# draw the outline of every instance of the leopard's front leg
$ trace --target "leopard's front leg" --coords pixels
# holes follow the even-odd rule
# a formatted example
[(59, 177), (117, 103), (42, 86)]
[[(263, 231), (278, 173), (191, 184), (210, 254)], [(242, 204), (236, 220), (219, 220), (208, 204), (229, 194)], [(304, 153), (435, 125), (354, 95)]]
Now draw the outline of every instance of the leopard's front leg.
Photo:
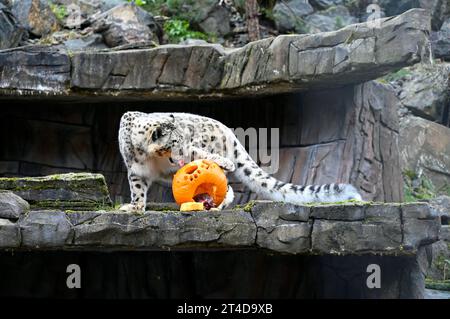
[(151, 181), (141, 176), (128, 172), (128, 179), (130, 188), (131, 198), (131, 203), (122, 206), (119, 210), (129, 211), (144, 212), (145, 210), (148, 190), (151, 184)]
[(213, 154), (196, 147), (193, 147), (191, 151), (194, 158), (195, 159), (205, 159), (210, 160), (216, 163), (223, 169), (227, 172), (233, 172), (235, 169), (235, 164), (230, 160), (229, 159), (217, 154)]

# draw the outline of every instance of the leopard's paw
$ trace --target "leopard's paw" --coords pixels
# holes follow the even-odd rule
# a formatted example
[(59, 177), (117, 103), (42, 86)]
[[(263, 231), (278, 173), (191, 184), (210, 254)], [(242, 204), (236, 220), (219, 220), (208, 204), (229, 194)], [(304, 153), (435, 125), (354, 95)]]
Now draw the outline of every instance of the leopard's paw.
[(132, 213), (144, 213), (145, 209), (143, 204), (137, 203), (139, 204), (126, 204), (122, 205), (119, 209), (121, 211)]

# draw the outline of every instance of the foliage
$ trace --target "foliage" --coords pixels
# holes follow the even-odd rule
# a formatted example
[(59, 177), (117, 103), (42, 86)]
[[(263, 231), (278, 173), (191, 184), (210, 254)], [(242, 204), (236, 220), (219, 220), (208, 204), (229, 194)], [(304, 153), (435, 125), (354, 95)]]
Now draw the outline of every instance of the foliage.
[(427, 200), (435, 198), (437, 193), (435, 187), (432, 182), (428, 177), (424, 176), (419, 176), (413, 171), (408, 170), (403, 172), (404, 184), (405, 202), (416, 202), (422, 200)]
[(49, 5), (51, 10), (54, 14), (58, 20), (62, 21), (63, 20), (68, 16), (68, 12), (66, 7), (63, 5), (57, 5), (51, 2), (49, 2)]
[(443, 280), (445, 281), (450, 278), (448, 278), (448, 277), (450, 269), (450, 259), (449, 259), (442, 255), (441, 255), (436, 258), (435, 259), (433, 262), (436, 268), (442, 271), (443, 271)]
[(405, 78), (412, 74), (412, 72), (408, 69), (406, 67), (395, 72), (393, 72), (381, 78), (379, 81), (383, 83), (388, 83), (397, 81)]
[(441, 290), (446, 291), (450, 291), (450, 280), (441, 281), (437, 281), (427, 278), (425, 280), (425, 284), (426, 288), (431, 289)]
[(165, 34), (169, 37), (169, 41), (172, 42), (177, 43), (184, 40), (189, 39), (197, 39), (208, 40), (208, 35), (201, 32), (191, 30), (190, 27), (189, 22), (185, 20), (172, 19), (165, 22), (164, 27)]
[[(143, 6), (147, 4), (147, 0), (126, 0), (129, 2), (133, 2), (138, 6)], [(150, 1), (152, 0), (148, 0)]]
[(335, 19), (335, 29), (337, 30), (343, 28), (345, 26), (344, 23), (343, 18), (341, 16), (337, 16)]

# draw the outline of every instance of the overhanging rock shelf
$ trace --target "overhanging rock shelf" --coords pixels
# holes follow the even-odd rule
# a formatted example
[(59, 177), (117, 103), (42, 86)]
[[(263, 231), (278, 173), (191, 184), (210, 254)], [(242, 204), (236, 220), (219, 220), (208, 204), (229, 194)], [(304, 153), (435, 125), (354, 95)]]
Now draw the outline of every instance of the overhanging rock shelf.
[(399, 16), (383, 19), (378, 22), (355, 24), (334, 32), (305, 35), (284, 35), (251, 43), (240, 49), (226, 50), (217, 45), (165, 45), (150, 49), (114, 51), (68, 52), (60, 47), (32, 46), (0, 51), (0, 80), (1, 96), (79, 97), (118, 96), (141, 99), (158, 98), (170, 99), (183, 96), (202, 97), (213, 97), (278, 93), (319, 88), (337, 87), (369, 81), (399, 68), (419, 62), (429, 51), (430, 16), (425, 10), (413, 9)]

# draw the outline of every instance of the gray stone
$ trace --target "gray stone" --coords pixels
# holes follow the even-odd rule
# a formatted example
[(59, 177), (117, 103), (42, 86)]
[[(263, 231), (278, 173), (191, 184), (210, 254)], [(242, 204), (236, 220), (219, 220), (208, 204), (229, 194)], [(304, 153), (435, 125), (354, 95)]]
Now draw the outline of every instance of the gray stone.
[(0, 3), (0, 50), (15, 47), (18, 45), (24, 34), (24, 30), (19, 24), (17, 20), (8, 8), (4, 5)]
[(58, 21), (50, 7), (48, 1), (44, 0), (23, 0), (19, 1), (15, 0), (11, 9), (12, 12), (18, 20), (28, 31), (36, 36), (42, 37), (56, 31), (60, 28)]
[[(237, 94), (244, 96), (338, 87), (365, 82), (384, 75), (392, 71), (421, 61), (428, 49), (429, 17), (425, 11), (417, 9), (391, 19), (381, 19), (381, 27), (373, 29), (366, 23), (350, 26), (334, 32), (309, 35), (286, 35), (254, 42), (240, 49), (226, 51), (219, 45), (165, 45), (152, 49), (141, 49), (75, 53), (69, 58), (67, 53), (59, 51), (55, 48), (49, 49), (40, 55), (33, 54), (44, 49), (30, 48), (0, 52), (0, 66), (4, 70), (0, 75), (0, 88), (4, 88), (3, 95), (19, 96), (25, 94), (16, 88), (31, 90), (26, 94), (66, 96), (78, 96), (82, 90), (82, 96), (119, 95), (142, 98), (174, 98), (194, 96), (233, 96)], [(48, 63), (38, 68), (24, 64), (27, 59), (34, 60), (49, 59)], [(68, 84), (67, 77), (71, 69), (72, 79)], [(18, 65), (23, 72), (17, 74)], [(128, 64), (129, 60), (133, 60), (133, 65)]]
[(450, 217), (450, 196), (442, 195), (441, 196), (437, 196), (437, 197), (430, 200), (429, 199), (429, 204), (434, 207), (434, 208), (437, 212), (437, 214), (444, 218), (448, 217), (447, 218), (447, 221)]
[(418, 178), (430, 180), (431, 184), (430, 188), (436, 192), (443, 191), (445, 192), (450, 184), (450, 130), (444, 126), (418, 117), (410, 116), (404, 116), (400, 122), (399, 148), (400, 154), (400, 165), (403, 171), (414, 172)]
[(92, 34), (78, 39), (68, 40), (64, 41), (64, 45), (68, 50), (73, 51), (79, 51), (89, 49), (106, 49), (107, 47), (103, 41), (103, 37), (101, 35), (97, 34)]
[(297, 253), (307, 252), (310, 247), (310, 242), (311, 224), (308, 220), (310, 211), (309, 207), (297, 208), (293, 205), (281, 203), (274, 203), (262, 201), (256, 201), (252, 208), (252, 216), (255, 221), (257, 229), (256, 245), (260, 247), (282, 252)]
[[(111, 52), (82, 52), (73, 56), (73, 70), (72, 85), (79, 88), (96, 89), (100, 88), (106, 90), (110, 89), (121, 90), (143, 89), (148, 90), (163, 88), (181, 90), (208, 91), (217, 86), (221, 78), (221, 58), (223, 54), (222, 46), (214, 45), (188, 46), (166, 45), (154, 49)], [(130, 59), (134, 61), (133, 65), (127, 63)]]
[(324, 205), (316, 206), (312, 207), (311, 212), (311, 216), (315, 219), (322, 219), (348, 221), (354, 221), (363, 220), (365, 216), (364, 213), (364, 206), (359, 204), (345, 204), (341, 206), (337, 206), (332, 204), (328, 205)]
[(0, 249), (11, 248), (15, 248), (20, 246), (21, 242), (20, 230), (18, 224), (10, 221), (6, 219), (0, 219)]
[(335, 6), (323, 11), (319, 11), (306, 17), (305, 22), (307, 26), (307, 31), (310, 33), (315, 33), (332, 31), (340, 29), (348, 25), (357, 23), (358, 19), (350, 15), (350, 13), (346, 7), (341, 5), (339, 6)]
[(444, 111), (446, 107), (450, 102), (449, 92), (448, 88), (450, 84), (449, 80), (450, 70), (450, 64), (446, 63), (423, 64), (421, 63), (406, 69), (406, 74), (404, 78), (397, 82), (400, 86), (399, 91), (399, 97), (403, 106), (410, 110), (413, 115), (422, 117), (440, 123), (444, 122)]
[(435, 57), (435, 58), (439, 58), (449, 62), (450, 58), (450, 31), (438, 31), (436, 32), (432, 32), (430, 37), (432, 48), (433, 53)]
[(22, 94), (22, 90), (31, 90), (37, 93), (45, 92), (48, 94), (59, 92), (64, 92), (69, 83), (70, 77), (70, 59), (67, 53), (61, 51), (59, 47), (52, 47), (32, 46), (30, 47), (17, 48), (12, 51), (7, 50), (0, 52), (0, 68), (3, 70), (0, 74), (0, 88), (4, 89), (11, 90), (12, 94)]
[(35, 249), (57, 247), (64, 247), (72, 242), (73, 232), (72, 226), (66, 216), (65, 212), (51, 211), (32, 211), (20, 221), (21, 240), (21, 246), (27, 248), (33, 248)]
[(253, 245), (256, 232), (255, 226), (249, 214), (242, 212), (223, 211), (225, 212), (200, 212), (190, 213), (168, 212), (147, 212), (142, 215), (135, 215), (124, 213), (113, 212), (93, 214), (86, 219), (83, 213), (70, 213), (70, 219), (74, 227), (74, 246), (89, 246), (143, 248), (188, 247), (193, 245), (197, 247), (208, 246), (240, 247)]
[(28, 203), (20, 197), (9, 191), (4, 191), (0, 190), (0, 218), (13, 219), (17, 219), (28, 211), (30, 207)]
[(105, 42), (110, 47), (114, 47), (139, 43), (149, 43), (153, 42), (157, 44), (159, 43), (158, 34), (156, 33), (160, 32), (160, 28), (155, 21), (153, 17), (150, 13), (131, 3), (117, 6), (99, 15), (92, 18), (92, 26), (95, 31), (102, 34)]
[[(312, 215), (310, 206), (302, 206), (264, 201), (250, 202), (244, 209), (237, 208), (230, 211), (181, 212), (177, 211), (148, 211), (143, 214), (136, 214), (114, 211), (31, 211), (26, 215), (21, 217), (16, 224), (3, 222), (4, 228), (0, 227), (0, 239), (6, 240), (16, 226), (21, 228), (21, 248), (52, 248), (79, 250), (94, 249), (130, 249), (143, 250), (206, 249), (263, 248), (276, 252), (294, 254), (347, 255), (362, 254), (399, 255), (413, 255), (423, 246), (437, 241), (440, 224), (439, 217), (433, 215), (426, 204), (402, 205), (402, 218), (400, 218), (400, 204), (364, 204), (364, 218), (360, 220), (337, 220), (332, 216), (323, 215), (319, 220)], [(352, 216), (355, 210), (349, 205), (335, 205), (332, 211), (336, 212), (349, 210), (349, 213), (337, 213), (341, 216)], [(8, 247), (14, 244), (18, 237), (12, 236), (12, 244), (5, 244), (1, 247)]]
[(448, 1), (436, 0), (380, 0), (379, 3), (381, 7), (385, 10), (388, 16), (400, 14), (410, 9), (415, 8), (422, 8), (431, 11), (433, 29), (438, 31), (443, 22), (448, 15), (450, 7)]
[(247, 93), (252, 86), (257, 86), (260, 92), (270, 81), (279, 83), (277, 92), (283, 91), (282, 82), (298, 88), (329, 87), (365, 81), (369, 78), (381, 76), (389, 67), (395, 65), (399, 67), (420, 61), (427, 49), (428, 43), (429, 17), (425, 11), (416, 9), (392, 19), (381, 19), (381, 27), (376, 29), (369, 28), (367, 23), (352, 25), (335, 32), (298, 36), (280, 36), (274, 39), (266, 39), (250, 44), (239, 50), (233, 52), (226, 56), (224, 74), (221, 85), (222, 89), (236, 89), (244, 87)]
[(273, 14), (275, 22), (277, 29), (283, 32), (288, 31), (294, 30), (300, 33), (304, 33), (305, 27), (302, 17), (312, 13), (314, 11), (313, 7), (309, 4), (308, 0), (291, 0), (289, 1), (281, 1), (277, 2), (273, 9)]
[(440, 238), (448, 243), (450, 243), (450, 226), (448, 225), (442, 225), (441, 227)]
[(102, 4), (101, 3), (101, 8), (102, 12), (109, 10), (119, 5), (121, 5), (127, 2), (127, 0), (101, 0)]
[(40, 177), (10, 178), (0, 178), (0, 189), (9, 190), (26, 200), (31, 204), (32, 208), (48, 208), (78, 210), (98, 209), (102, 207), (109, 207), (111, 204), (107, 186), (103, 175), (98, 174), (80, 173), (78, 174), (72, 173), (63, 174)]
[[(99, 14), (105, 11), (107, 11), (102, 0), (52, 0), (53, 4), (58, 8), (64, 8), (66, 15), (61, 22), (66, 28), (79, 28), (83, 25), (89, 20), (92, 15)], [(124, 0), (120, 3), (124, 4)]]
[(322, 9), (326, 9), (332, 6), (341, 5), (345, 2), (342, 0), (309, 0), (310, 4), (315, 8)]
[[(365, 253), (369, 251), (376, 252), (394, 253), (403, 250), (402, 245), (402, 225), (399, 212), (400, 210), (399, 206), (392, 206), (379, 205), (375, 206), (365, 206), (366, 214), (363, 220), (351, 221), (333, 221), (330, 217), (327, 219), (318, 219), (314, 221), (312, 233), (312, 251), (322, 253), (329, 250), (335, 254), (361, 253)], [(340, 206), (336, 206), (336, 211)], [(419, 248), (416, 245), (415, 249)]]
[(230, 25), (231, 13), (229, 9), (224, 6), (219, 6), (218, 1), (212, 0), (202, 0), (198, 1), (195, 1), (192, 7), (192, 12), (196, 13), (193, 15), (191, 23), (198, 25), (199, 29), (203, 32), (207, 34), (213, 34), (219, 36), (224, 36), (230, 33)]
[(421, 246), (428, 245), (439, 240), (440, 223), (440, 219), (438, 215), (434, 214), (427, 204), (403, 204), (401, 210), (402, 210), (403, 230), (403, 246), (405, 250), (414, 250)]

